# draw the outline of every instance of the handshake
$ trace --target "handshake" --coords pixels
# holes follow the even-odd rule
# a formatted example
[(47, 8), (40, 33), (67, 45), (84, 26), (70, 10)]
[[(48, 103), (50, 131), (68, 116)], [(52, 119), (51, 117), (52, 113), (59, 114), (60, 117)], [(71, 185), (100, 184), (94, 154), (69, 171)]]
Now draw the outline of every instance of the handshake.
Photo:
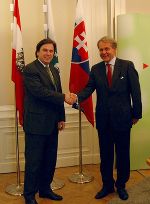
[(77, 98), (78, 99), (76, 94), (72, 93), (69, 93), (65, 94), (65, 102), (70, 105), (72, 105), (77, 102)]

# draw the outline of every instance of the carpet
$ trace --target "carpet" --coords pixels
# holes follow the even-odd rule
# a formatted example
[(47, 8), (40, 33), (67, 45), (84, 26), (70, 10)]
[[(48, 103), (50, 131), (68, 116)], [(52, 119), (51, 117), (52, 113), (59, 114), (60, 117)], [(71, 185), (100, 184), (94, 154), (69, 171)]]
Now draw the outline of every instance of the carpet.
[(120, 198), (119, 197), (115, 198), (113, 198), (110, 202), (109, 200), (108, 204), (150, 204), (150, 177), (147, 177), (145, 178), (141, 181), (135, 185), (128, 189), (129, 196), (128, 200), (124, 201), (120, 200)]

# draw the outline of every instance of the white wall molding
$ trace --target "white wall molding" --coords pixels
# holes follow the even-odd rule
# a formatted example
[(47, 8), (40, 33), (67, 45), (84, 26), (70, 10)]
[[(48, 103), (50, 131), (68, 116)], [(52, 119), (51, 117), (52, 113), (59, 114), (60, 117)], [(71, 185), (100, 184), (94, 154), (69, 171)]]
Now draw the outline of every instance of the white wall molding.
[[(11, 106), (5, 105), (7, 106), (0, 106), (0, 173), (12, 172), (16, 172), (16, 144), (15, 121), (15, 107), (10, 105)], [(57, 163), (57, 167), (61, 167), (77, 165), (79, 164), (79, 127), (78, 118), (79, 118), (77, 110), (71, 108), (70, 106), (66, 105), (65, 110), (66, 108), (66, 127), (64, 131), (60, 132), (59, 137), (58, 159)], [(99, 153), (96, 130), (89, 124), (85, 117), (82, 113), (82, 138), (83, 146), (82, 148), (83, 164), (99, 163)], [(19, 161), (21, 170), (24, 170), (24, 133), (21, 126), (19, 126), (19, 155), (20, 159)]]

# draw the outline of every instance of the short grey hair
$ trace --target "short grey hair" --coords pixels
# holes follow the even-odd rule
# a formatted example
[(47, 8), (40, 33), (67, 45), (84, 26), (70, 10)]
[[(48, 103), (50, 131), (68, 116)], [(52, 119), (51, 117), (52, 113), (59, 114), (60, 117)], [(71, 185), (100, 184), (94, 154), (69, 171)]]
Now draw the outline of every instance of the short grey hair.
[(98, 39), (97, 46), (99, 50), (99, 44), (100, 42), (109, 43), (113, 46), (111, 47), (115, 49), (117, 48), (117, 44), (116, 40), (111, 37), (107, 36), (102, 37), (99, 41)]

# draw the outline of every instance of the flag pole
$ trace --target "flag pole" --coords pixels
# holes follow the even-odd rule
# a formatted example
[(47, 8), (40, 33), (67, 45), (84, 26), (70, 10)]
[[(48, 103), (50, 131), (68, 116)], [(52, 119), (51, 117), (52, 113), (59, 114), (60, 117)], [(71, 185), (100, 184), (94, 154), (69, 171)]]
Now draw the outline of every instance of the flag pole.
[(79, 172), (77, 173), (73, 173), (69, 178), (70, 181), (74, 183), (77, 183), (82, 184), (91, 182), (94, 178), (93, 176), (88, 173), (83, 172), (82, 156), (82, 122), (81, 118), (82, 120), (81, 108), (80, 104), (78, 104), (79, 114)]
[[(81, 184), (90, 182), (95, 178), (89, 174), (83, 172), (82, 157), (82, 129), (81, 112), (83, 108), (81, 108), (80, 103), (76, 104), (78, 105), (79, 113), (79, 172), (77, 173), (72, 174), (69, 178), (70, 181), (75, 183), (79, 183)], [(79, 10), (78, 4), (79, 5), (81, 6), (82, 5), (78, 3), (82, 3), (78, 0), (77, 1), (77, 6)], [(74, 33), (75, 35), (75, 30)], [(81, 9), (81, 7), (79, 8)], [(81, 12), (81, 10), (79, 11)]]
[[(48, 21), (48, 12), (47, 14), (48, 10), (48, 4), (47, 0), (44, 0), (43, 11), (45, 15), (44, 14), (45, 19), (44, 30), (45, 38), (48, 38), (49, 34)], [(63, 181), (57, 178), (53, 178), (53, 180), (50, 186), (51, 186), (52, 190), (62, 189), (61, 188), (65, 185)]]
[[(6, 187), (6, 191), (5, 189), (6, 193), (7, 193), (11, 195), (20, 196), (23, 194), (23, 185), (20, 181), (20, 169), (19, 154), (19, 141), (18, 126), (18, 120), (17, 109), (16, 107), (15, 114), (15, 127), (16, 143), (16, 162), (17, 178), (17, 184), (12, 184)], [(14, 0), (12, 0), (12, 3), (10, 5), (10, 11), (12, 11), (13, 13), (14, 9)], [(16, 101), (15, 99), (15, 103), (16, 105)]]
[(20, 182), (20, 169), (19, 154), (19, 142), (18, 127), (18, 121), (17, 110), (16, 108), (15, 115), (15, 126), (16, 142), (16, 161), (17, 177), (17, 184), (12, 184), (6, 187), (6, 191), (5, 189), (6, 193), (7, 193), (11, 195), (20, 196), (23, 194), (23, 183)]
[(81, 122), (81, 109), (79, 104), (79, 174), (82, 174), (82, 169), (83, 171), (82, 164), (82, 137)]

